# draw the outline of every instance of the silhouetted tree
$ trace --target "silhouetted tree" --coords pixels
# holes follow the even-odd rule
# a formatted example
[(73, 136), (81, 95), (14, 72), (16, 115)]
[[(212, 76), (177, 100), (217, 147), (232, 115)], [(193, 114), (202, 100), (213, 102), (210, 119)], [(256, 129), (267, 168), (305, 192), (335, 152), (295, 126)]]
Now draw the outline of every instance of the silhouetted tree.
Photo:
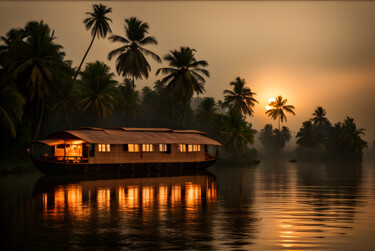
[(287, 101), (287, 99), (283, 99), (282, 96), (277, 96), (275, 101), (274, 101), (269, 104), (272, 108), (266, 111), (266, 114), (270, 117), (275, 120), (278, 119), (279, 129), (280, 131), (280, 119), (282, 123), (284, 120), (287, 121), (287, 118), (285, 112), (295, 115), (294, 109), (295, 109), (293, 105), (286, 105)]
[(97, 61), (94, 63), (88, 63), (85, 68), (85, 69), (81, 74), (80, 87), (80, 101), (79, 103), (82, 108), (83, 112), (88, 112), (97, 118), (101, 119), (105, 118), (113, 112), (116, 101), (114, 97), (115, 86), (117, 82), (113, 80), (114, 74), (110, 72), (110, 68), (104, 63)]
[(240, 113), (231, 109), (228, 113), (225, 125), (221, 134), (223, 135), (224, 146), (228, 152), (234, 152), (239, 150), (244, 154), (248, 149), (248, 144), (254, 144), (255, 142), (254, 137), (257, 131), (252, 128), (252, 124), (246, 122), (244, 116)]
[(84, 19), (83, 23), (85, 24), (86, 30), (91, 30), (92, 39), (90, 44), (76, 72), (73, 80), (73, 84), (74, 84), (82, 66), (85, 59), (88, 53), (91, 48), (94, 41), (97, 36), (98, 40), (100, 38), (104, 38), (106, 37), (108, 33), (112, 33), (111, 29), (108, 23), (113, 21), (110, 18), (106, 17), (107, 14), (112, 12), (112, 8), (108, 8), (104, 5), (100, 4), (94, 4), (93, 7), (94, 12), (87, 12), (86, 14), (91, 16), (85, 19)]
[(150, 56), (160, 64), (161, 60), (159, 56), (153, 52), (143, 47), (147, 45), (157, 45), (157, 40), (151, 36), (147, 36), (149, 28), (149, 24), (134, 17), (125, 20), (125, 32), (126, 38), (118, 35), (112, 35), (109, 39), (113, 42), (119, 42), (125, 45), (111, 51), (108, 55), (109, 60), (118, 55), (116, 65), (117, 73), (122, 75), (124, 77), (131, 77), (134, 84), (134, 79), (142, 79), (143, 77), (148, 78), (149, 71), (151, 71), (151, 68), (145, 56)]
[(320, 136), (319, 134), (314, 127), (311, 121), (305, 121), (304, 123), (303, 121), (303, 126), (297, 134), (296, 136), (297, 140), (296, 142), (298, 146), (311, 150), (315, 148), (319, 145)]
[(259, 140), (260, 138), (261, 143), (265, 146), (266, 150), (273, 152), (277, 152), (281, 150), (285, 147), (285, 144), (289, 141), (291, 137), (291, 133), (289, 129), (287, 127), (283, 126), (281, 131), (277, 129), (273, 129), (272, 125), (270, 124), (266, 124), (264, 128), (264, 129), (261, 130)]
[(34, 103), (30, 107), (35, 111), (36, 117), (36, 121), (34, 139), (38, 137), (39, 132), (44, 112), (45, 104), (46, 99), (50, 97), (52, 90), (58, 86), (56, 84), (60, 82), (60, 77), (70, 70), (68, 64), (63, 59), (65, 55), (62, 51), (62, 46), (54, 43), (53, 41), (55, 38), (48, 25), (44, 24), (43, 21), (38, 22), (37, 21), (28, 22), (23, 31), (24, 37), (21, 41), (16, 41), (13, 48), (7, 54), (7, 68), (20, 87), (26, 95), (30, 103)]
[(257, 94), (253, 92), (252, 93), (250, 88), (246, 87), (245, 86), (245, 79), (240, 79), (242, 78), (238, 77), (234, 81), (229, 84), (233, 87), (233, 91), (229, 90), (224, 90), (224, 94), (226, 94), (224, 98), (224, 102), (222, 103), (222, 107), (232, 109), (242, 113), (243, 115), (248, 116), (246, 115), (253, 116), (254, 112), (252, 108), (258, 101), (254, 98), (252, 97)]
[(117, 103), (117, 110), (125, 121), (126, 125), (129, 125), (129, 121), (137, 117), (141, 112), (142, 108), (140, 103), (141, 103), (139, 91), (134, 90), (133, 87), (134, 85), (130, 79), (125, 79), (123, 84), (119, 85), (116, 89)]
[(210, 131), (213, 125), (216, 114), (217, 108), (215, 100), (213, 97), (205, 97), (202, 101), (198, 106), (196, 113), (196, 119), (200, 126), (207, 131)]
[(16, 123), (21, 122), (23, 113), (23, 105), (25, 104), (25, 100), (23, 96), (15, 89), (7, 85), (7, 83), (0, 82), (0, 123), (2, 128), (9, 132), (13, 138), (16, 136)]
[(312, 121), (314, 126), (325, 126), (330, 125), (330, 124), (329, 120), (324, 116), (326, 116), (326, 112), (324, 108), (320, 107), (317, 107), (313, 114), (316, 117), (314, 117), (310, 120)]
[(64, 122), (66, 128), (68, 121), (72, 119), (74, 115), (77, 115), (79, 110), (78, 105), (79, 96), (78, 89), (74, 84), (73, 86), (73, 81), (70, 75), (64, 78), (64, 79), (55, 93), (55, 99), (51, 108), (52, 112), (56, 113), (58, 117), (60, 117)]
[(204, 87), (205, 79), (201, 74), (209, 78), (209, 72), (201, 67), (205, 67), (209, 64), (206, 61), (202, 60), (197, 61), (195, 58), (195, 50), (188, 47), (181, 47), (179, 51), (175, 50), (169, 52), (171, 53), (163, 57), (169, 63), (170, 67), (163, 68), (157, 69), (156, 76), (161, 72), (166, 76), (161, 81), (162, 84), (166, 84), (168, 89), (170, 90), (174, 98), (183, 100), (184, 104), (183, 114), (181, 118), (180, 125), (181, 127), (186, 113), (188, 103), (189, 103), (192, 97), (194, 92), (197, 94), (201, 94), (205, 91)]

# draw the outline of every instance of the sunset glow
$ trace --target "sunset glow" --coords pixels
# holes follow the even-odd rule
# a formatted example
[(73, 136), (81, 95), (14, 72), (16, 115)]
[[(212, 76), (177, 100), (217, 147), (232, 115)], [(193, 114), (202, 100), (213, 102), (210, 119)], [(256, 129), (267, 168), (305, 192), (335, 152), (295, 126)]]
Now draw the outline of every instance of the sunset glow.
[(275, 101), (276, 101), (275, 97), (272, 97), (268, 99), (268, 104), (266, 106), (266, 110), (268, 110), (273, 109), (273, 106), (270, 106), (271, 103)]

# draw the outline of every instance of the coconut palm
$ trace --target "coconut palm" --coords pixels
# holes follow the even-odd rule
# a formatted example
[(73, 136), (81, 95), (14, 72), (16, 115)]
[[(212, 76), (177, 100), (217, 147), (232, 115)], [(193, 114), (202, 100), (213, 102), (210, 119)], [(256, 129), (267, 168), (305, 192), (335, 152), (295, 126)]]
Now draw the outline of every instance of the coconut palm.
[(129, 125), (129, 121), (132, 119), (136, 118), (140, 113), (142, 109), (140, 102), (140, 96), (139, 91), (135, 91), (133, 88), (133, 84), (131, 80), (129, 79), (125, 79), (124, 83), (118, 86), (117, 89), (117, 110), (120, 111), (120, 116), (125, 119), (126, 119), (126, 124)]
[(54, 43), (54, 37), (48, 25), (44, 25), (43, 20), (39, 22), (34, 21), (27, 23), (23, 31), (25, 36), (23, 40), (18, 41), (14, 44), (14, 48), (7, 53), (7, 67), (12, 76), (20, 85), (20, 89), (27, 94), (28, 100), (33, 103), (33, 107), (36, 107), (36, 116), (37, 122), (35, 128), (35, 134), (34, 139), (37, 138), (42, 120), (44, 111), (44, 106), (46, 98), (50, 97), (51, 91), (56, 87), (56, 83), (59, 83), (60, 77), (66, 73), (70, 68), (68, 64), (63, 59), (65, 55), (62, 51), (62, 46)]
[(5, 45), (0, 45), (0, 64), (3, 68), (5, 66), (4, 63), (4, 59), (6, 55), (13, 47), (13, 46), (21, 41), (25, 38), (25, 34), (24, 30), (19, 28), (20, 29), (12, 29), (8, 32), (7, 33), (5, 37), (3, 36), (0, 37), (0, 42), (1, 40), (4, 44)]
[(88, 53), (91, 48), (96, 37), (99, 39), (100, 38), (104, 38), (106, 37), (108, 33), (112, 33), (112, 31), (108, 23), (113, 21), (110, 18), (106, 17), (107, 14), (112, 12), (112, 8), (108, 8), (104, 5), (100, 4), (94, 4), (93, 7), (94, 12), (87, 12), (86, 14), (91, 16), (85, 19), (84, 19), (83, 23), (85, 24), (86, 30), (91, 30), (92, 39), (90, 44), (76, 72), (73, 80), (73, 84), (74, 84), (82, 66), (85, 59)]
[(204, 128), (209, 129), (212, 125), (216, 115), (217, 108), (215, 100), (213, 97), (205, 97), (199, 105), (196, 112), (196, 118), (199, 124)]
[(78, 111), (78, 91), (73, 84), (73, 82), (71, 76), (69, 76), (64, 80), (56, 91), (55, 95), (55, 99), (52, 107), (51, 110), (59, 116), (65, 124), (65, 128), (67, 126), (67, 122), (72, 118), (72, 116), (76, 115)]
[(144, 76), (147, 80), (151, 68), (145, 56), (150, 56), (160, 64), (161, 60), (159, 56), (153, 52), (143, 47), (147, 45), (157, 45), (157, 40), (151, 36), (147, 36), (149, 28), (149, 24), (134, 17), (125, 19), (125, 32), (126, 38), (118, 35), (112, 35), (109, 39), (113, 42), (119, 42), (123, 44), (121, 47), (111, 51), (108, 55), (108, 59), (110, 60), (117, 55), (116, 67), (117, 73), (122, 75), (124, 77), (130, 77), (134, 79), (142, 79)]
[(25, 100), (23, 96), (15, 89), (4, 83), (0, 83), (0, 123), (2, 128), (9, 132), (14, 139), (16, 135), (16, 123), (21, 121), (23, 113), (23, 105), (25, 104)]
[(248, 144), (254, 144), (254, 137), (257, 131), (252, 128), (252, 124), (247, 123), (243, 115), (231, 109), (228, 113), (228, 118), (226, 122), (225, 129), (223, 133), (224, 137), (224, 146), (229, 152), (233, 152), (239, 150), (243, 153), (247, 152), (248, 146), (247, 148)]
[(287, 99), (283, 99), (282, 96), (277, 96), (279, 97), (276, 97), (275, 101), (273, 101), (268, 105), (272, 108), (268, 110), (267, 109), (266, 113), (268, 116), (275, 120), (278, 119), (279, 131), (280, 129), (280, 121), (283, 122), (284, 120), (287, 121), (286, 112), (295, 115), (294, 109), (296, 108), (292, 105), (286, 105), (287, 101)]
[(302, 127), (296, 136), (297, 140), (296, 142), (298, 146), (311, 150), (315, 148), (319, 145), (320, 141), (320, 136), (318, 132), (316, 130), (311, 121), (304, 121)]
[(367, 142), (363, 140), (362, 141), (361, 135), (365, 135), (364, 131), (366, 130), (364, 129), (357, 129), (356, 125), (353, 118), (347, 117), (344, 122), (343, 125), (342, 130), (342, 134), (341, 138), (347, 149), (353, 152), (357, 155), (362, 155), (363, 149), (368, 147), (367, 146)]
[(242, 78), (238, 77), (234, 81), (229, 84), (233, 87), (233, 91), (229, 90), (224, 90), (224, 94), (226, 94), (224, 98), (224, 102), (222, 103), (222, 107), (225, 108), (229, 108), (242, 113), (242, 114), (246, 116), (246, 115), (253, 116), (254, 111), (253, 111), (252, 107), (254, 107), (255, 103), (259, 103), (258, 102), (253, 96), (257, 94), (253, 92), (252, 93), (250, 88), (246, 87), (245, 86), (245, 79), (240, 79)]
[(170, 53), (164, 56), (164, 60), (168, 61), (170, 67), (161, 68), (157, 70), (156, 75), (158, 75), (161, 71), (165, 76), (161, 81), (162, 84), (166, 84), (168, 89), (170, 90), (175, 99), (183, 101), (184, 105), (183, 113), (181, 117), (180, 126), (182, 125), (186, 111), (187, 106), (191, 99), (194, 93), (199, 94), (203, 93), (205, 91), (204, 87), (205, 79), (201, 74), (209, 78), (209, 72), (201, 67), (207, 67), (208, 63), (203, 60), (196, 61), (195, 54), (196, 50), (192, 49), (188, 47), (181, 47), (179, 51), (177, 50), (170, 51)]
[(311, 119), (313, 123), (314, 126), (325, 126), (330, 124), (328, 120), (325, 116), (326, 116), (326, 112), (324, 108), (320, 107), (317, 107), (313, 114), (314, 116), (316, 116)]
[(260, 138), (261, 143), (264, 145), (267, 150), (278, 151), (282, 150), (285, 146), (285, 144), (289, 141), (291, 137), (291, 133), (288, 127), (283, 126), (281, 131), (277, 129), (273, 129), (272, 125), (270, 124), (266, 124), (264, 128), (264, 129), (261, 130), (259, 140)]
[(80, 91), (80, 100), (79, 104), (81, 105), (83, 112), (90, 112), (94, 116), (100, 119), (105, 118), (112, 113), (113, 110), (116, 103), (114, 96), (114, 88), (117, 82), (113, 80), (114, 74), (110, 72), (110, 68), (102, 62), (97, 61), (94, 63), (88, 63), (85, 68), (84, 72), (81, 72)]

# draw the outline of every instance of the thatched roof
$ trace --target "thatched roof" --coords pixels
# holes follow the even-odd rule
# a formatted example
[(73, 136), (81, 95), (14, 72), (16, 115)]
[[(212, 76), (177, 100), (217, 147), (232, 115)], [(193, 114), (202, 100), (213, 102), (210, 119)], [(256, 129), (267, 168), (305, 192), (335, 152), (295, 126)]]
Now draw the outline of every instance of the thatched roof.
[(61, 145), (61, 139), (68, 140), (82, 140), (88, 143), (119, 144), (158, 144), (162, 143), (169, 144), (191, 144), (214, 145), (221, 145), (220, 143), (207, 137), (204, 132), (192, 130), (173, 130), (165, 128), (93, 128), (82, 128), (71, 130), (58, 131), (48, 136), (46, 140), (40, 140), (34, 143), (42, 143), (50, 145), (57, 145), (52, 142), (54, 138)]

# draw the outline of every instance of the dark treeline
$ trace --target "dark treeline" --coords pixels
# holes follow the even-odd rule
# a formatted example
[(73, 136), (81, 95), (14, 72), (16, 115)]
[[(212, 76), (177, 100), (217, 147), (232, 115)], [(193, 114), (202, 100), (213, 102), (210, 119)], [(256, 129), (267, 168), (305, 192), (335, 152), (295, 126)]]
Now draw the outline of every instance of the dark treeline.
[[(214, 97), (192, 98), (205, 93), (205, 84), (210, 75), (207, 69), (208, 61), (198, 59), (196, 50), (186, 46), (171, 50), (161, 58), (148, 48), (158, 44), (156, 38), (150, 35), (149, 24), (134, 17), (125, 19), (123, 35), (112, 35), (110, 14), (112, 9), (96, 3), (83, 22), (87, 30), (91, 32), (92, 37), (78, 68), (72, 67), (72, 62), (66, 59), (63, 46), (57, 43), (52, 29), (42, 21), (31, 21), (22, 28), (11, 29), (8, 33), (1, 37), (0, 52), (0, 120), (1, 128), (0, 161), (26, 159), (28, 144), (57, 130), (84, 127), (164, 127), (174, 129), (194, 129), (203, 131), (223, 144), (224, 154), (228, 159), (244, 161), (248, 163), (256, 160), (257, 150), (248, 147), (255, 142), (256, 130), (245, 119), (254, 115), (253, 107), (258, 102), (255, 98), (256, 93), (246, 86), (245, 80), (237, 76), (224, 92), (224, 99), (216, 101)], [(297, 136), (299, 153), (313, 153), (322, 154), (341, 153), (346, 156), (353, 154), (358, 159), (367, 145), (360, 137), (364, 130), (357, 130), (352, 118), (348, 118), (342, 123), (331, 125), (323, 115), (322, 122), (315, 117), (312, 121), (306, 121)], [(279, 129), (273, 129), (271, 125), (266, 125), (260, 135), (260, 141), (271, 151), (280, 152), (291, 137), (290, 130), (284, 126), (280, 129), (280, 123), (287, 121), (286, 113), (294, 115), (294, 106), (287, 104), (287, 100), (278, 95), (270, 104), (266, 113), (271, 119), (278, 120)], [(108, 60), (116, 60), (116, 73), (124, 80), (119, 82), (115, 80), (115, 73), (101, 60), (93, 62), (84, 62), (92, 45), (98, 38), (111, 40), (117, 48), (108, 52)], [(160, 79), (139, 90), (136, 86), (136, 80), (147, 79), (151, 72), (150, 59), (168, 66), (158, 68), (155, 73)]]
[(6, 35), (1, 37), (2, 43), (0, 49), (0, 96), (1, 136), (3, 140), (0, 151), (0, 159), (5, 160), (26, 158), (26, 149), (29, 143), (56, 130), (90, 126), (95, 127), (165, 127), (175, 129), (187, 128), (201, 130), (222, 143), (226, 153), (230, 155), (236, 154), (243, 159), (254, 160), (257, 152), (248, 148), (248, 144), (253, 144), (256, 131), (251, 124), (245, 121), (245, 116), (253, 116), (252, 108), (257, 101), (253, 97), (254, 93), (247, 88), (243, 79), (238, 78), (230, 84), (234, 90), (225, 90), (225, 101), (218, 104), (213, 97), (204, 97), (193, 112), (191, 106), (194, 94), (203, 94), (205, 90), (205, 83), (210, 73), (205, 69), (209, 63), (204, 60), (198, 60), (194, 49), (186, 47), (171, 50), (163, 58), (163, 62), (169, 66), (157, 69), (156, 75), (161, 76), (159, 80), (140, 90), (136, 89), (136, 79), (147, 79), (151, 71), (148, 60), (152, 59), (161, 64), (162, 59), (147, 47), (157, 45), (156, 38), (149, 35), (150, 29), (148, 24), (134, 17), (125, 19), (124, 36), (112, 35), (107, 39), (121, 46), (109, 52), (108, 60), (116, 59), (116, 73), (124, 79), (120, 82), (115, 80), (115, 75), (107, 64), (101, 61), (84, 62), (96, 38), (105, 39), (112, 31), (110, 27), (111, 20), (108, 16), (111, 12), (111, 8), (94, 4), (93, 10), (83, 22), (87, 30), (91, 31), (92, 39), (78, 68), (72, 68), (72, 62), (66, 59), (63, 46), (57, 43), (52, 29), (42, 21), (31, 21), (22, 28), (11, 29)]
[(326, 116), (326, 110), (318, 106), (313, 114), (314, 117), (307, 121), (303, 122), (302, 128), (299, 131), (296, 136), (297, 140), (297, 152), (300, 157), (318, 159), (337, 159), (337, 158), (349, 160), (362, 160), (363, 149), (367, 148), (367, 142), (360, 137), (365, 134), (365, 129), (359, 129), (357, 128), (353, 118), (347, 117), (343, 122), (339, 122), (332, 125)]

